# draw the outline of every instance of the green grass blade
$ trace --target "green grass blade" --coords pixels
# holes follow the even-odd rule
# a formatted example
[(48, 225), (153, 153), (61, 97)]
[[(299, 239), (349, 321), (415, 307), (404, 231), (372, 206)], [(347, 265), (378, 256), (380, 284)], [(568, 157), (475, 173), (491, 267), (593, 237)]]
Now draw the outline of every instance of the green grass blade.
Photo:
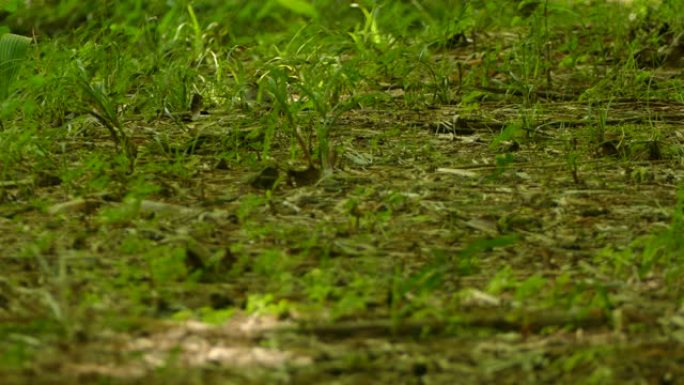
[(110, 99), (101, 85), (93, 84), (89, 81), (85, 72), (82, 68), (80, 73), (75, 79), (79, 87), (84, 93), (88, 101), (97, 112), (104, 120), (103, 124), (110, 125), (119, 130), (121, 125), (117, 116), (117, 109)]

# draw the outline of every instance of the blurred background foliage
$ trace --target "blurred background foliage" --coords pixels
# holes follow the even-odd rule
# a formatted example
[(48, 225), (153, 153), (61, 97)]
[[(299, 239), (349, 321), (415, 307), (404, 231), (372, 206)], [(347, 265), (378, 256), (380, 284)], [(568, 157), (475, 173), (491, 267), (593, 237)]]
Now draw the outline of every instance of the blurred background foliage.
[(6, 25), (15, 33), (27, 35), (55, 35), (95, 25), (107, 26), (113, 29), (131, 27), (137, 28), (155, 18), (164, 32), (173, 34), (179, 25), (190, 21), (186, 9), (191, 5), (203, 25), (214, 25), (222, 34), (233, 39), (256, 35), (271, 31), (291, 30), (314, 20), (331, 30), (352, 29), (363, 19), (363, 14), (350, 5), (357, 4), (359, 8), (377, 11), (377, 22), (385, 29), (396, 33), (419, 29), (439, 21), (457, 22), (477, 10), (491, 22), (500, 19), (502, 13), (512, 13), (517, 11), (518, 1), (505, 0), (503, 8), (500, 1), (483, 1), (441, 0), (428, 1), (410, 0), (378, 2), (370, 0), (355, 2), (347, 0), (267, 0), (263, 1), (233, 0), (222, 1), (218, 0), (105, 0), (89, 3), (78, 0), (4, 0), (0, 12), (0, 22)]

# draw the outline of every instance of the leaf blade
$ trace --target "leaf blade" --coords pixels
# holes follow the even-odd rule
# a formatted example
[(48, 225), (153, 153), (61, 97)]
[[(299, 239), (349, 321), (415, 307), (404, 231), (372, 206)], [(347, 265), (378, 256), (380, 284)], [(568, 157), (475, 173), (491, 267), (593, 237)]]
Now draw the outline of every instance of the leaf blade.
[(0, 37), (0, 101), (6, 99), (9, 95), (11, 85), (15, 81), (20, 68), (23, 61), (26, 57), (28, 50), (33, 39), (28, 37), (10, 33), (6, 33)]

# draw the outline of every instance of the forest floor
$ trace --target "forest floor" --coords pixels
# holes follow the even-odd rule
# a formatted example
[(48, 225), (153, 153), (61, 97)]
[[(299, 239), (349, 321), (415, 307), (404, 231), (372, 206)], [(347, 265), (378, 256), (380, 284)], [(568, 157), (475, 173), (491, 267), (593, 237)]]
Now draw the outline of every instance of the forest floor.
[[(117, 150), (101, 120), (75, 113), (65, 125), (82, 128), (62, 135), (49, 162), (31, 166), (23, 177), (0, 181), (0, 343), (2, 384), (98, 383), (119, 384), (333, 383), (342, 384), (675, 384), (684, 382), (684, 188), (684, 106), (680, 68), (674, 64), (630, 72), (594, 65), (585, 70), (605, 73), (590, 80), (577, 78), (580, 67), (556, 68), (534, 88), (513, 86), (519, 79), (493, 65), (488, 86), (465, 84), (462, 78), (482, 65), (480, 52), (492, 50), (503, 63), (520, 44), (507, 33), (480, 33), (476, 47), (467, 39), (432, 56), (434, 62), (462, 63), (446, 85), (426, 82), (424, 88), (404, 88), (401, 83), (379, 82), (353, 96), (361, 101), (325, 123), (327, 133), (316, 129), (322, 120), (313, 107), (270, 114), (278, 94), (229, 110), (206, 100), (199, 115), (182, 122), (171, 117), (122, 114), (121, 125), (137, 149), (133, 164), (110, 170), (131, 157), (110, 158)], [(285, 126), (296, 121), (305, 150), (291, 131), (263, 131), (265, 115)], [(598, 84), (624, 88), (631, 80), (645, 87), (636, 92), (597, 92)], [(334, 155), (319, 164), (323, 142)], [(311, 95), (293, 87), (293, 100)], [(239, 146), (240, 161), (225, 155)]]

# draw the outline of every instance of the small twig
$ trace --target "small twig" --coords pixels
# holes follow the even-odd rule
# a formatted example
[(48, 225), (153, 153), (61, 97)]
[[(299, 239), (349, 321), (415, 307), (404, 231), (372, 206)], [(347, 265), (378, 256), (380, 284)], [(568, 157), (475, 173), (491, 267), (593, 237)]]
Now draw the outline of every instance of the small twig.
[(571, 326), (584, 329), (601, 327), (610, 323), (611, 319), (610, 315), (599, 309), (595, 309), (582, 312), (572, 311), (556, 311), (532, 312), (528, 314), (521, 314), (511, 317), (511, 313), (489, 312), (483, 312), (462, 317), (457, 322), (451, 322), (434, 320), (420, 321), (394, 321), (390, 319), (384, 319), (359, 322), (348, 322), (332, 324), (316, 324), (284, 327), (265, 331), (267, 333), (294, 333), (313, 334), (320, 338), (347, 338), (353, 336), (380, 336), (385, 335), (420, 336), (426, 333), (433, 334), (445, 334), (454, 333), (450, 330), (460, 330), (464, 327), (493, 329), (503, 331), (537, 332), (548, 327), (560, 327)]
[(306, 144), (298, 127), (295, 127), (294, 132), (297, 141), (304, 154), (308, 167), (310, 168), (314, 167), (313, 164), (314, 166), (313, 160), (308, 147)]

